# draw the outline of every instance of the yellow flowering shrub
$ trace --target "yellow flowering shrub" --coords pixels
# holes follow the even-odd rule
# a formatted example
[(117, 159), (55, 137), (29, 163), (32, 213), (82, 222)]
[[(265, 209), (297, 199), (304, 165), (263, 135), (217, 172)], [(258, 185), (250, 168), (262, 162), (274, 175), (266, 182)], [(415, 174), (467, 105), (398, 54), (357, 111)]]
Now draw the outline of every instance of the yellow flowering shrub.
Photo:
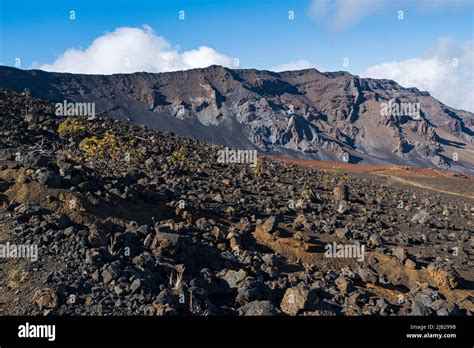
[(261, 162), (259, 159), (256, 164), (253, 168), (253, 172), (254, 176), (259, 177), (261, 176), (262, 172), (262, 167)]
[(120, 168), (123, 168), (131, 164), (131, 162), (137, 159), (137, 154), (134, 149), (135, 141), (123, 141), (119, 139), (113, 134), (107, 131), (102, 138), (94, 136), (83, 139), (79, 145), (79, 149), (82, 154), (82, 159), (88, 166), (97, 171), (98, 174), (104, 174), (108, 172), (112, 172)]
[(183, 162), (186, 160), (186, 156), (184, 154), (184, 148), (182, 147), (178, 150), (173, 152), (173, 153), (171, 156), (171, 161), (174, 165), (175, 164), (179, 162)]
[(77, 117), (72, 117), (68, 118), (59, 124), (58, 129), (58, 133), (60, 137), (75, 137), (80, 136), (85, 134), (86, 128), (84, 121)]

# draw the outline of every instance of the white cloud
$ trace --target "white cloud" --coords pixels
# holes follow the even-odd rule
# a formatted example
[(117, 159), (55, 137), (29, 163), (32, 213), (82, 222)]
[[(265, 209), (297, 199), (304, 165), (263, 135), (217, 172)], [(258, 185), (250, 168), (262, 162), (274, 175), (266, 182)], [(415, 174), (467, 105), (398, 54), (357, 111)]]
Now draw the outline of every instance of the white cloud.
[(95, 74), (129, 73), (138, 71), (155, 72), (173, 71), (203, 67), (215, 64), (231, 67), (233, 63), (232, 58), (220, 53), (209, 47), (203, 46), (193, 50), (180, 52), (169, 44), (164, 38), (157, 35), (151, 27), (145, 25), (141, 28), (131, 27), (121, 27), (110, 33), (105, 34), (95, 39), (90, 46), (85, 49), (70, 48), (51, 64), (43, 65), (39, 68), (48, 71)]
[(271, 67), (270, 70), (277, 72), (287, 71), (294, 70), (300, 70), (305, 69), (314, 68), (314, 65), (308, 61), (303, 59), (302, 59), (295, 62), (291, 62), (286, 64), (284, 64), (277, 66)]
[(312, 0), (309, 9), (309, 15), (318, 22), (330, 27), (333, 32), (340, 32), (358, 23), (367, 17), (381, 11), (391, 11), (395, 19), (398, 10), (411, 11), (415, 11), (419, 13), (424, 13), (432, 11), (439, 11), (445, 8), (451, 8), (462, 9), (465, 5), (469, 6), (472, 0), (399, 0), (395, 1), (385, 0)]
[(329, 25), (334, 32), (339, 32), (357, 23), (368, 16), (383, 8), (389, 2), (386, 0), (312, 0), (309, 11), (310, 16), (318, 22), (329, 24)]
[(473, 42), (466, 42), (460, 46), (449, 39), (440, 39), (437, 44), (425, 57), (419, 58), (415, 58), (399, 61), (387, 62), (370, 67), (364, 70), (360, 75), (364, 77), (392, 79), (404, 87), (416, 87), (421, 90), (426, 90), (434, 97), (449, 106), (474, 112), (474, 97), (472, 93), (474, 89), (474, 47)]

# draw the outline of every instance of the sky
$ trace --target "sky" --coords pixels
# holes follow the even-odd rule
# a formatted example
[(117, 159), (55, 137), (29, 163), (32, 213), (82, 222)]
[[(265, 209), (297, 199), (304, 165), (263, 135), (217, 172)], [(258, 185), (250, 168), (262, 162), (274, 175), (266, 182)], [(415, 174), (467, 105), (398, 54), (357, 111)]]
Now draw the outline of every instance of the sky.
[(36, 68), (50, 71), (105, 74), (141, 71), (156, 72), (180, 70), (217, 64), (234, 68), (250, 68), (280, 71), (314, 67), (322, 71), (348, 71), (361, 77), (390, 78), (407, 87), (416, 87), (426, 91), (450, 106), (474, 111), (474, 0), (204, 0), (93, 0), (55, 0), (45, 1), (23, 0), (0, 0), (0, 64), (26, 69)]

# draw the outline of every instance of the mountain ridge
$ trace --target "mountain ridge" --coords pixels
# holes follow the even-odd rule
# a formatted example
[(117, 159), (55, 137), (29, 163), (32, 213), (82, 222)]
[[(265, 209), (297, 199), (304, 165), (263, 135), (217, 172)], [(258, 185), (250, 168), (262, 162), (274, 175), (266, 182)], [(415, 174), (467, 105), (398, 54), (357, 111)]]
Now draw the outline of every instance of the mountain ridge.
[[(214, 65), (208, 67), (182, 71), (158, 73), (137, 72), (130, 74), (95, 75), (47, 72), (39, 70), (23, 70), (0, 66), (0, 87), (18, 91), (28, 88), (33, 96), (57, 102), (67, 101), (95, 103), (98, 114), (120, 120), (126, 120), (163, 131), (167, 131), (235, 148), (256, 149), (265, 153), (301, 158), (373, 164), (399, 164), (448, 169), (459, 172), (474, 172), (474, 118), (472, 113), (452, 108), (438, 101), (427, 92), (401, 86), (393, 80), (364, 78), (345, 72), (321, 72), (316, 69), (278, 72), (252, 69), (232, 69)], [(402, 106), (419, 105), (419, 114), (416, 118), (409, 115), (382, 115), (381, 105), (391, 102)]]

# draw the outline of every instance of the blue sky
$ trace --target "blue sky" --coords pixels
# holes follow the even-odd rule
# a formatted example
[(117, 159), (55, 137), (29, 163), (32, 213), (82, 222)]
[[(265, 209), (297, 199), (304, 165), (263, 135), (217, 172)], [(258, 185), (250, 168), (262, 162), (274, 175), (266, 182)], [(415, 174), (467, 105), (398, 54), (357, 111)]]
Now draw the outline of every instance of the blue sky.
[[(153, 34), (164, 39), (177, 54), (205, 46), (229, 58), (239, 58), (240, 68), (274, 69), (306, 67), (310, 65), (324, 71), (346, 70), (355, 74), (366, 75), (369, 70), (374, 74), (387, 74), (380, 65), (391, 62), (404, 63), (411, 59), (425, 59), (441, 56), (440, 60), (452, 59), (445, 55), (451, 51), (459, 55), (460, 64), (467, 59), (471, 70), (463, 70), (463, 75), (472, 70), (471, 52), (474, 33), (474, 1), (470, 0), (306, 0), (272, 0), (206, 0), (151, 1), (147, 0), (58, 0), (46, 1), (20, 0), (0, 0), (0, 64), (15, 66), (15, 58), (20, 58), (23, 70), (35, 67), (59, 71), (75, 70), (73, 65), (53, 64), (67, 49), (86, 50), (96, 39), (121, 27), (140, 28), (145, 24), (153, 28)], [(154, 70), (161, 71), (161, 65), (147, 62), (135, 68), (139, 70), (152, 65)], [(75, 10), (76, 20), (69, 20), (69, 10)], [(179, 10), (185, 10), (185, 20), (179, 20)], [(404, 20), (397, 20), (398, 10), (403, 10)], [(175, 67), (195, 67), (182, 61)], [(288, 11), (294, 11), (294, 21), (288, 18)], [(349, 65), (343, 66), (343, 58), (349, 58)], [(89, 56), (80, 59), (96, 59)]]
[[(438, 37), (449, 37), (459, 42), (472, 39), (474, 2), (466, 1), (464, 5), (448, 6), (424, 11), (412, 6), (406, 6), (407, 1), (399, 1), (399, 6), (389, 6), (386, 10), (364, 19), (341, 32), (335, 32), (310, 17), (310, 1), (277, 1), (273, 0), (207, 1), (188, 0), (184, 1), (116, 0), (58, 0), (48, 1), (14, 0), (1, 0), (1, 33), (2, 47), (0, 61), (6, 65), (14, 65), (14, 58), (21, 57), (23, 68), (30, 67), (33, 62), (43, 64), (51, 62), (70, 47), (86, 47), (97, 37), (118, 27), (139, 27), (146, 23), (172, 44), (186, 50), (206, 45), (233, 57), (238, 57), (242, 67), (263, 69), (301, 59), (305, 59), (326, 70), (341, 70), (343, 57), (350, 57), (350, 69), (356, 73), (368, 66), (387, 61), (421, 56), (434, 45)], [(397, 7), (405, 9), (405, 20), (397, 20)], [(76, 21), (71, 21), (68, 17), (70, 10), (76, 10)], [(180, 10), (185, 10), (185, 21), (180, 21), (177, 15)], [(293, 21), (288, 20), (288, 10), (293, 10), (296, 15)]]

